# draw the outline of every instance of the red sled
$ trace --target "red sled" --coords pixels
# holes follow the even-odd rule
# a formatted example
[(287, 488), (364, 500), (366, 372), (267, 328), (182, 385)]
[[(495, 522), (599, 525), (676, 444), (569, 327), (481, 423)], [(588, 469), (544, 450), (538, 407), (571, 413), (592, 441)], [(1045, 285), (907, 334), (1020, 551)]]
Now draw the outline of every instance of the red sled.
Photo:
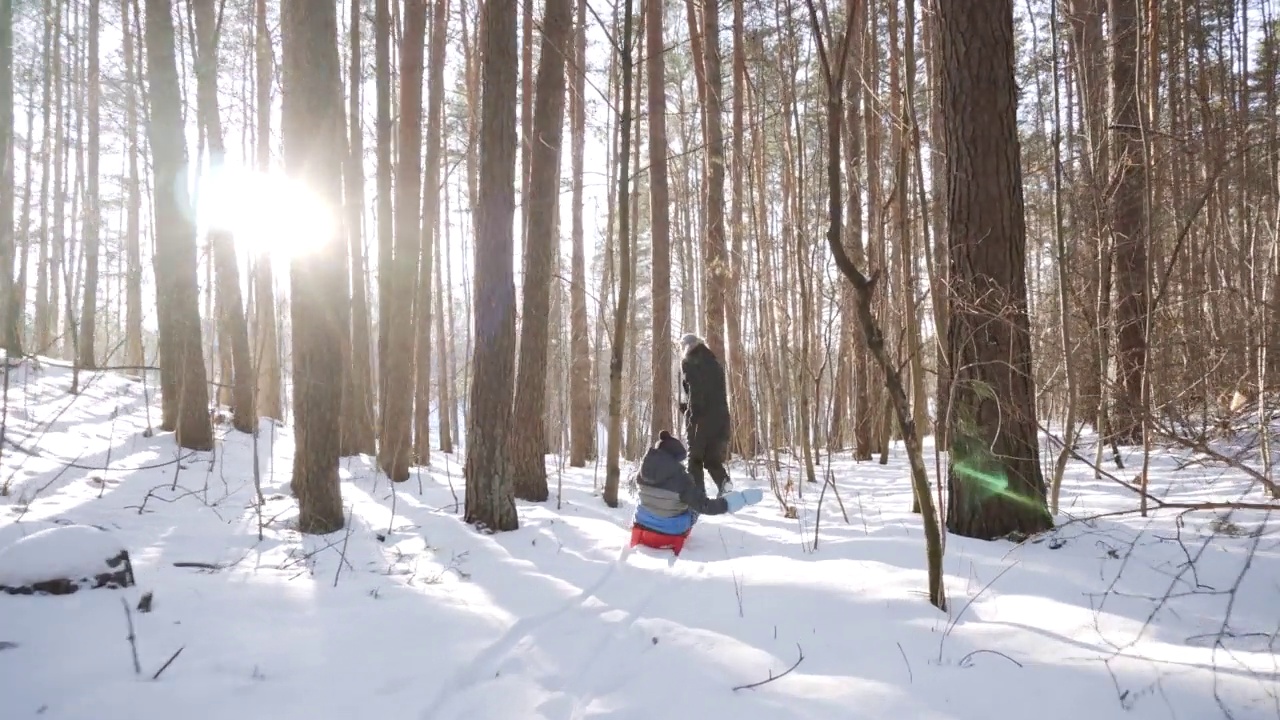
[(672, 535), (656, 532), (637, 523), (633, 525), (631, 536), (631, 546), (642, 545), (654, 549), (671, 549), (678, 557), (692, 528), (681, 535)]

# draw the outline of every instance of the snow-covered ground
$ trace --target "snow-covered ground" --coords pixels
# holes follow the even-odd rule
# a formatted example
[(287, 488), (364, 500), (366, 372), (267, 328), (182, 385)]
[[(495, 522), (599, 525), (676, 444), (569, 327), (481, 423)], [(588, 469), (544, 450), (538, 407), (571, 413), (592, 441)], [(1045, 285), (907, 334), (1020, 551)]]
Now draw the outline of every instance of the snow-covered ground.
[[(553, 499), (544, 504), (520, 503), (521, 529), (500, 535), (479, 534), (461, 521), (461, 455), (433, 455), (431, 468), (393, 488), (364, 457), (344, 460), (343, 491), (352, 522), (332, 537), (304, 537), (289, 528), (296, 507), (286, 492), (292, 446), (289, 429), (265, 424), (258, 447), (265, 504), (257, 511), (250, 438), (227, 430), (214, 453), (175, 452), (171, 435), (145, 432), (159, 418), (154, 389), (122, 375), (83, 373), (81, 395), (70, 396), (70, 371), (47, 362), (11, 370), (0, 473), (0, 548), (46, 528), (72, 524), (100, 526), (131, 552), (137, 588), (87, 590), (60, 596), (0, 596), (0, 715), (8, 719), (167, 720), (171, 718), (568, 719), (963, 718), (1272, 718), (1280, 716), (1280, 679), (1274, 654), (1280, 615), (1280, 536), (1262, 512), (1165, 514), (1068, 521), (1135, 507), (1135, 499), (1081, 464), (1069, 467), (1059, 531), (1020, 545), (948, 537), (945, 564), (950, 613), (940, 613), (926, 602), (923, 540), (899, 448), (887, 466), (838, 458), (830, 464), (838, 494), (827, 491), (819, 523), (816, 485), (807, 487), (799, 519), (783, 519), (773, 496), (733, 517), (704, 518), (679, 558), (652, 550), (625, 551), (632, 500), (609, 510), (594, 489), (604, 469), (569, 470), (549, 457)], [(1236, 499), (1247, 487), (1243, 477), (1208, 467), (1174, 470), (1176, 457), (1153, 457), (1152, 492), (1188, 501)], [(149, 591), (151, 612), (124, 611)], [(141, 669), (135, 672), (129, 620)], [(739, 466), (739, 485), (755, 484)]]

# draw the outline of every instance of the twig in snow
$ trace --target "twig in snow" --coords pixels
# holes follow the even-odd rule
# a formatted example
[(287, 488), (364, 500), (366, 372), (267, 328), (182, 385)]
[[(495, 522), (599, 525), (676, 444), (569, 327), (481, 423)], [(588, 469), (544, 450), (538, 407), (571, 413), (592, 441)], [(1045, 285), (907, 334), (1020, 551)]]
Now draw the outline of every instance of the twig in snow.
[(907, 668), (909, 677), (909, 684), (913, 683), (913, 672), (906, 654), (899, 641), (896, 644)]
[(734, 691), (746, 689), (753, 689), (774, 681), (779, 679), (785, 676), (791, 672), (803, 661), (804, 657), (802, 649), (797, 642), (798, 658), (795, 663), (783, 672), (776, 676), (772, 675), (771, 671), (767, 679), (753, 683), (734, 687)]
[[(740, 581), (731, 563), (730, 567), (734, 585), (735, 593), (737, 600), (738, 609), (740, 618), (744, 618), (743, 600)], [(719, 534), (727, 561), (731, 560), (725, 539), (724, 539), (722, 530), (718, 529)]]
[(128, 639), (131, 648), (132, 658), (135, 674), (140, 674), (141, 670), (136, 643), (136, 636), (132, 619), (132, 614), (126, 599), (120, 598), (126, 615), (128, 630), (127, 641)]
[(340, 556), (335, 575), (333, 586), (337, 587), (342, 567), (346, 561), (345, 555), (349, 539), (352, 529), (352, 521), (354, 508), (354, 504), (350, 504), (346, 525), (346, 531), (343, 541)]
[(971, 658), (976, 655), (986, 653), (996, 655), (1004, 658), (1015, 664), (1020, 668), (1024, 667), (1020, 662), (1001, 652), (995, 650), (979, 649), (971, 652), (962, 657), (958, 663), (959, 667), (969, 667), (972, 665)]
[(982, 594), (1005, 574), (1009, 570), (1019, 563), (1015, 562), (1008, 565), (1002, 570), (976, 593), (973, 597), (969, 599), (947, 626), (940, 640), (939, 649), (938, 661), (941, 662), (945, 641), (970, 605), (979, 598)]
[(173, 663), (186, 646), (181, 646), (156, 672), (151, 678), (153, 681), (158, 679), (161, 674)]

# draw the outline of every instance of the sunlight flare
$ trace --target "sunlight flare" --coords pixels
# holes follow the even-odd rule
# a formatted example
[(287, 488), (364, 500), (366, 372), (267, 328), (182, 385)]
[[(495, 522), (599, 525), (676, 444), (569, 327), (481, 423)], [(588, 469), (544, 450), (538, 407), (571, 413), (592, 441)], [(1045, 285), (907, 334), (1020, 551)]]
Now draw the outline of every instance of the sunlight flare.
[(274, 260), (284, 261), (307, 254), (322, 245), (336, 230), (333, 211), (325, 201), (303, 183), (278, 172), (262, 172), (229, 165), (205, 173), (201, 179), (197, 207), (198, 224), (202, 235), (210, 229), (222, 229), (231, 232), (241, 253), (256, 256), (267, 254)]

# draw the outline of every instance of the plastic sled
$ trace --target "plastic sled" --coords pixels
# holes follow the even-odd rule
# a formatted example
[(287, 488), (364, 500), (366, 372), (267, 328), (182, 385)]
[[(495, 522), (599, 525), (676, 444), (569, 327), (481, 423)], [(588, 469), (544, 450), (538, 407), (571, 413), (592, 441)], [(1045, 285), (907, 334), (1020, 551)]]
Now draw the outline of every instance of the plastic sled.
[(657, 532), (636, 523), (632, 526), (631, 541), (631, 546), (641, 545), (654, 549), (671, 549), (678, 557), (692, 528), (681, 535), (671, 535)]

